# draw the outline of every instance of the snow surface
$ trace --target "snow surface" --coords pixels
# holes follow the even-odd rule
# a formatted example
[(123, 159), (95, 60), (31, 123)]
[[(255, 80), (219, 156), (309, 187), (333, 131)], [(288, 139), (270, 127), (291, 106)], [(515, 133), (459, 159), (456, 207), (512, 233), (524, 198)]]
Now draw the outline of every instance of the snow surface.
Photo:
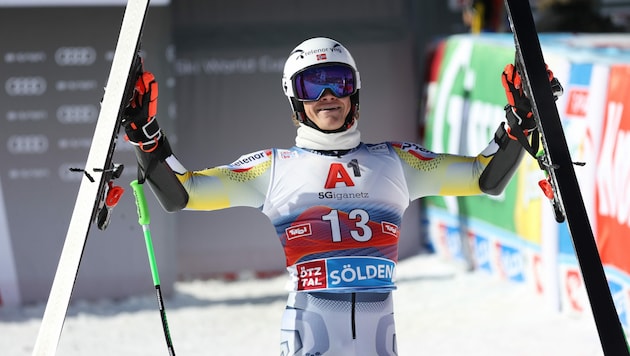
[[(421, 255), (400, 261), (397, 272), (398, 290), (394, 292), (399, 356), (428, 355), (575, 355), (595, 356), (603, 354), (592, 316), (572, 317), (553, 310), (542, 297), (525, 285), (512, 283), (480, 272), (468, 272), (453, 263), (434, 255)], [(166, 311), (176, 355), (279, 355), (279, 326), (287, 294), (285, 290), (286, 276), (268, 279), (248, 279), (231, 282), (217, 280), (177, 282), (174, 297), (165, 299)], [(70, 307), (57, 352), (59, 356), (142, 355), (168, 355), (155, 296), (149, 274), (147, 295), (117, 301), (105, 300), (94, 302), (76, 301)], [(0, 309), (0, 354), (8, 356), (31, 355), (45, 307), (45, 304), (14, 309)]]

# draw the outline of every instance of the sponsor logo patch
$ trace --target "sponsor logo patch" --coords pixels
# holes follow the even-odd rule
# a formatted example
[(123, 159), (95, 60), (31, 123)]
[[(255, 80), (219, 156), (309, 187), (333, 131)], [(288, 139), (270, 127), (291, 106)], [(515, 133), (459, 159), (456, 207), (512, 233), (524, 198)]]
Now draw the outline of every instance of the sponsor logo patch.
[(318, 260), (309, 262), (302, 263), (297, 266), (298, 279), (298, 290), (304, 290), (323, 289), (327, 287), (326, 272), (326, 260)]
[(286, 235), (288, 240), (292, 240), (298, 238), (306, 236), (310, 236), (312, 233), (311, 225), (310, 223), (307, 223), (303, 224), (292, 226), (286, 229), (285, 228)]
[(269, 152), (264, 150), (256, 152), (246, 155), (241, 156), (241, 157), (229, 166), (236, 167), (241, 168), (241, 169), (253, 167), (262, 162), (269, 160)]
[(392, 235), (398, 237), (399, 235), (399, 227), (395, 224), (383, 221), (384, 222), (381, 222), (382, 231), (383, 233)]
[(296, 264), (296, 270), (298, 281), (297, 290), (332, 289), (355, 288), (394, 288), (395, 266), (395, 262), (387, 259), (374, 257), (345, 257), (343, 258), (332, 258), (312, 261)]

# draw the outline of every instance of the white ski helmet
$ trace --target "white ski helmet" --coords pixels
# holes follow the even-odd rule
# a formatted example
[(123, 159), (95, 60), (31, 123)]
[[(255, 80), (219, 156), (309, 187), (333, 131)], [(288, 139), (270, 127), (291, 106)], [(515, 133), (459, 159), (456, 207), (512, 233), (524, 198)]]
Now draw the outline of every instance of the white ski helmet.
[[(354, 60), (349, 51), (337, 41), (326, 37), (315, 37), (307, 40), (298, 45), (290, 54), (284, 66), (282, 81), (282, 86), (285, 94), (288, 98), (292, 109), (295, 113), (298, 121), (321, 131), (304, 113), (303, 101), (312, 100), (318, 100), (324, 90), (329, 89), (338, 97), (350, 95), (352, 109), (346, 119), (346, 123), (339, 129), (333, 132), (344, 131), (354, 123), (355, 115), (358, 111), (359, 101), (359, 90), (361, 86), (359, 74)], [(337, 67), (347, 71), (347, 76), (350, 82), (338, 89), (339, 85), (326, 85), (317, 87), (310, 97), (304, 98), (307, 94), (296, 86), (295, 79), (307, 70), (321, 67)]]

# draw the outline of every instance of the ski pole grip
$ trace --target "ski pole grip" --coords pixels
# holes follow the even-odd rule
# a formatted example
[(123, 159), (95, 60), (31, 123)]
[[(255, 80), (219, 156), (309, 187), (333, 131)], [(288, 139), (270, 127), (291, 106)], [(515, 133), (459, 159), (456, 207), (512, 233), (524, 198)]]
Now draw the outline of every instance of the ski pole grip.
[(138, 220), (139, 225), (148, 225), (150, 222), (150, 215), (146, 199), (144, 192), (143, 185), (137, 182), (137, 180), (133, 180), (130, 184), (131, 188), (132, 187), (135, 198), (137, 208)]

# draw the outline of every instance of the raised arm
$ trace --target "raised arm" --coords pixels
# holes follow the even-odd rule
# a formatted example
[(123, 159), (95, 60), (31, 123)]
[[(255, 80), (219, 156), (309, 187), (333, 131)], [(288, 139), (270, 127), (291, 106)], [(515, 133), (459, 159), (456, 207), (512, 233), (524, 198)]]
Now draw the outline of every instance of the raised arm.
[[(413, 144), (400, 144), (399, 156), (407, 163), (403, 165), (412, 199), (433, 195), (474, 195), (483, 193), (491, 195), (497, 195), (501, 194), (509, 182), (518, 166), (525, 151), (523, 148), (526, 143), (518, 140), (517, 136), (527, 141), (532, 131), (536, 130), (536, 126), (529, 101), (524, 95), (520, 77), (513, 65), (509, 64), (505, 68), (502, 74), (502, 81), (508, 101), (505, 108), (507, 123), (501, 123), (496, 130), (493, 138), (485, 149), (475, 157), (433, 153)], [(553, 80), (553, 73), (548, 71), (550, 81)]]
[(176, 175), (185, 171), (174, 156), (166, 136), (158, 124), (156, 117), (157, 111), (158, 85), (152, 73), (144, 71), (138, 77), (132, 98), (124, 114), (122, 124), (126, 133), (125, 139), (134, 146), (138, 164), (138, 174), (140, 182), (147, 181), (161, 205), (166, 211), (173, 212), (185, 208), (189, 199), (187, 192)]

